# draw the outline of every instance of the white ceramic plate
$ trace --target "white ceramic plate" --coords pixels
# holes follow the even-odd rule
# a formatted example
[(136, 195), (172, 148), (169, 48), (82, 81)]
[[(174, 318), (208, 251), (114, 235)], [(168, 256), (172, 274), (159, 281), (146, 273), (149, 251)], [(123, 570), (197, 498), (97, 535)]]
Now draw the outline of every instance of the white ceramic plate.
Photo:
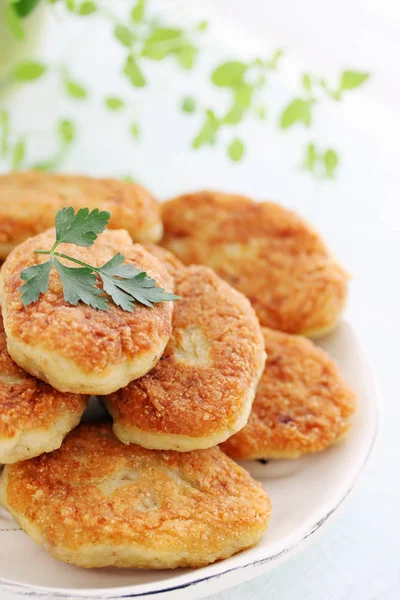
[(378, 404), (374, 381), (360, 344), (351, 326), (345, 322), (336, 331), (319, 342), (339, 364), (342, 372), (358, 394), (358, 408), (352, 429), (345, 442), (324, 452), (294, 461), (277, 461), (264, 465), (254, 460), (243, 465), (260, 481), (270, 494), (273, 507), (271, 523), (263, 540), (258, 546), (226, 560), (198, 570), (183, 569), (159, 572), (115, 569), (91, 570), (81, 569), (56, 561), (38, 547), (19, 529), (5, 511), (0, 511), (0, 596), (2, 590), (36, 597), (79, 598), (83, 597), (112, 598), (130, 597), (134, 598), (157, 597), (189, 600), (203, 597), (256, 576), (273, 568), (293, 553), (302, 549), (330, 521), (352, 489), (370, 454), (377, 431), (377, 412)]

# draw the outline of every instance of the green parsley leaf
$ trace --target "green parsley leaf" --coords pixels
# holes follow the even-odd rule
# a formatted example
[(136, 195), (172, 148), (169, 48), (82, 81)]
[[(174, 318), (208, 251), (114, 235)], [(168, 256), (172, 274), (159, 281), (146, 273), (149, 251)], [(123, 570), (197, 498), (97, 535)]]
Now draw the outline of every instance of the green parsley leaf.
[(97, 309), (103, 310), (107, 310), (107, 301), (104, 297), (101, 289), (97, 287), (98, 282), (96, 276), (91, 269), (86, 267), (80, 268), (73, 268), (65, 266), (54, 257), (54, 265), (57, 271), (60, 276), (63, 289), (63, 296), (66, 302), (72, 305), (77, 305), (80, 300), (84, 303)]
[(256, 115), (258, 119), (262, 120), (266, 120), (267, 116), (267, 112), (264, 106), (260, 105), (256, 110)]
[(179, 297), (171, 293), (167, 292), (162, 288), (156, 286), (155, 280), (147, 276), (145, 272), (141, 272), (133, 278), (125, 279), (115, 279), (114, 281), (116, 286), (131, 296), (134, 300), (151, 308), (154, 303), (159, 303), (165, 301), (170, 301), (179, 299)]
[(114, 30), (114, 34), (117, 39), (125, 46), (129, 48), (131, 47), (136, 38), (132, 31), (127, 27), (123, 25), (117, 24)]
[(318, 155), (316, 149), (315, 144), (311, 143), (306, 147), (306, 156), (303, 165), (302, 165), (304, 169), (313, 172), (315, 168), (316, 164), (318, 160)]
[(0, 153), (2, 157), (6, 156), (8, 151), (9, 137), (10, 126), (9, 121), (9, 113), (4, 109), (0, 109), (0, 131), (1, 135), (0, 140)]
[(331, 179), (335, 177), (337, 166), (338, 168), (339, 160), (337, 154), (333, 149), (328, 149), (324, 154), (322, 158), (325, 165), (326, 171), (326, 177)]
[(243, 119), (246, 108), (239, 104), (234, 104), (228, 111), (224, 117), (222, 121), (224, 124), (228, 124), (233, 125), (237, 124)]
[(266, 66), (270, 69), (272, 70), (276, 70), (277, 68), (279, 59), (283, 56), (284, 52), (282, 49), (277, 49), (273, 54), (270, 59), (266, 62)]
[(215, 69), (211, 77), (213, 83), (220, 87), (230, 87), (235, 88), (239, 86), (243, 83), (243, 79), (248, 67), (245, 63), (237, 61), (230, 61), (221, 65)]
[(366, 73), (351, 71), (344, 71), (341, 76), (339, 88), (341, 90), (349, 90), (358, 87), (364, 83), (370, 76), (370, 74)]
[(53, 266), (53, 259), (51, 259), (44, 263), (30, 267), (21, 272), (20, 278), (26, 282), (19, 288), (22, 295), (22, 301), (25, 307), (26, 306), (37, 300), (41, 293), (45, 293), (48, 288), (48, 284), (50, 272)]
[(302, 77), (302, 85), (305, 91), (309, 93), (311, 93), (312, 89), (312, 83), (311, 78), (309, 74), (305, 73)]
[(15, 145), (13, 149), (12, 156), (12, 169), (14, 170), (18, 170), (25, 156), (26, 150), (25, 143), (23, 139), (20, 139)]
[(198, 50), (195, 47), (188, 43), (187, 45), (181, 49), (176, 50), (174, 54), (175, 54), (176, 58), (181, 66), (185, 69), (190, 69), (193, 67)]
[(79, 6), (78, 13), (79, 15), (83, 16), (87, 16), (92, 14), (96, 12), (96, 5), (91, 1), (85, 1)]
[(208, 22), (205, 20), (204, 20), (200, 22), (196, 25), (196, 30), (200, 32), (203, 32), (207, 30), (208, 26)]
[(35, 8), (38, 4), (39, 4), (40, 0), (16, 0), (18, 1), (14, 3), (15, 5), (15, 9), (18, 14), (21, 18), (24, 18), (28, 16)]
[(234, 100), (235, 104), (243, 106), (245, 108), (249, 108), (251, 105), (253, 97), (254, 89), (251, 85), (244, 83), (234, 89)]
[(22, 27), (20, 16), (19, 16), (15, 6), (10, 4), (5, 7), (4, 12), (4, 18), (10, 30), (18, 40), (24, 40), (25, 36), (23, 25)]
[(200, 131), (193, 141), (191, 146), (196, 149), (206, 144), (214, 145), (216, 138), (216, 134), (220, 126), (220, 122), (217, 118), (215, 114), (212, 110), (207, 110), (205, 116), (205, 120), (203, 125)]
[(54, 160), (47, 160), (49, 161), (44, 161), (36, 163), (30, 166), (31, 169), (44, 172), (49, 172), (54, 170), (57, 166), (57, 162)]
[(140, 131), (139, 127), (137, 123), (133, 122), (130, 126), (130, 132), (134, 139), (139, 139), (140, 135)]
[(36, 61), (28, 61), (17, 66), (14, 71), (14, 76), (17, 81), (25, 82), (29, 81), (33, 81), (39, 79), (46, 71), (46, 66)]
[(136, 23), (140, 23), (143, 21), (145, 12), (146, 4), (146, 0), (138, 0), (138, 1), (131, 11), (131, 16), (134, 22)]
[(87, 91), (78, 83), (69, 79), (65, 79), (64, 82), (66, 92), (67, 91), (68, 95), (72, 97), (73, 98), (79, 99), (83, 99), (87, 97)]
[(228, 149), (228, 154), (231, 159), (235, 162), (237, 162), (241, 160), (244, 154), (245, 150), (245, 148), (243, 142), (238, 138), (236, 138), (229, 144)]
[(300, 98), (295, 98), (286, 108), (283, 112), (281, 116), (280, 123), (281, 128), (285, 129), (291, 126), (297, 122), (301, 122), (308, 126), (310, 125), (311, 121), (311, 104), (307, 101)]
[(126, 74), (130, 81), (133, 86), (138, 87), (144, 87), (146, 84), (146, 80), (143, 73), (140, 68), (137, 62), (131, 54), (127, 58), (124, 69), (124, 73)]
[(56, 243), (70, 243), (85, 247), (91, 246), (97, 238), (99, 234), (103, 232), (109, 223), (110, 213), (106, 211), (100, 211), (97, 208), (90, 212), (88, 208), (81, 209), (75, 214), (73, 207), (64, 208), (57, 212), (56, 219)]
[(182, 111), (186, 113), (194, 113), (196, 109), (196, 103), (193, 97), (186, 97), (182, 100), (181, 107)]
[[(60, 243), (70, 243), (86, 247), (91, 246), (99, 234), (103, 232), (109, 221), (110, 213), (96, 209), (90, 212), (88, 208), (81, 209), (75, 214), (74, 209), (70, 207), (58, 211), (56, 218), (56, 240), (51, 250), (34, 250), (40, 254), (47, 254), (51, 257), (48, 262), (25, 269), (21, 274), (21, 279), (25, 282), (20, 289), (22, 300), (25, 306), (37, 300), (41, 293), (47, 292), (49, 275), (54, 265), (60, 277), (65, 301), (75, 306), (80, 301), (98, 310), (107, 310), (109, 299), (126, 311), (133, 312), (136, 301), (151, 308), (154, 303), (179, 299), (178, 297), (156, 286), (156, 281), (130, 264), (124, 264), (125, 257), (119, 252), (101, 267), (94, 267), (75, 258), (55, 251)], [(77, 263), (79, 267), (67, 267), (57, 257)], [(99, 287), (102, 282), (103, 288)]]
[(65, 144), (69, 144), (73, 141), (75, 137), (75, 133), (74, 126), (72, 122), (68, 120), (62, 120), (59, 124), (58, 131), (61, 138)]
[(111, 110), (115, 111), (120, 109), (124, 107), (125, 104), (123, 100), (117, 97), (106, 97), (105, 102), (106, 106)]

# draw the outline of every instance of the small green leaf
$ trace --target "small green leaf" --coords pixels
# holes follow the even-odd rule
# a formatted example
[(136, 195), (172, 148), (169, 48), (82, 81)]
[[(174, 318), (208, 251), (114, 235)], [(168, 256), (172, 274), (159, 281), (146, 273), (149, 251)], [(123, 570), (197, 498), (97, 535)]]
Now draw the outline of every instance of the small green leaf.
[(146, 0), (138, 0), (138, 1), (134, 7), (131, 12), (131, 16), (134, 22), (139, 23), (143, 22), (146, 5)]
[(243, 78), (246, 72), (248, 67), (245, 63), (236, 61), (230, 61), (223, 64), (216, 68), (212, 74), (211, 79), (214, 84), (220, 87), (230, 87), (235, 88), (239, 86), (243, 83)]
[(183, 34), (183, 31), (179, 29), (155, 27), (145, 42), (142, 51), (142, 55), (153, 60), (162, 60), (167, 56), (173, 54), (187, 47), (188, 43)]
[(75, 137), (75, 133), (74, 126), (72, 122), (68, 120), (62, 120), (59, 124), (58, 131), (61, 138), (64, 143), (69, 144), (73, 141)]
[(204, 32), (208, 27), (208, 22), (205, 20), (204, 20), (200, 22), (196, 25), (196, 30), (200, 32)]
[(106, 105), (109, 109), (114, 111), (119, 110), (125, 106), (123, 105), (125, 105), (123, 100), (117, 97), (107, 97), (105, 100)]
[(56, 239), (57, 243), (70, 243), (85, 247), (91, 246), (97, 238), (105, 229), (109, 223), (110, 213), (106, 211), (100, 211), (97, 208), (91, 211), (87, 208), (79, 209), (76, 214), (72, 206), (58, 211), (56, 215)]
[(56, 167), (57, 165), (55, 160), (50, 160), (48, 161), (44, 161), (36, 163), (30, 166), (30, 169), (45, 172), (49, 172), (53, 171)]
[(65, 82), (65, 88), (69, 96), (70, 96), (76, 99), (83, 99), (87, 97), (87, 91), (79, 84), (69, 79), (65, 79), (64, 84)]
[(75, 12), (76, 7), (76, 3), (75, 0), (67, 0), (66, 3), (66, 5), (69, 11), (71, 12)]
[(242, 105), (238, 104), (234, 104), (228, 111), (224, 117), (222, 121), (224, 124), (228, 124), (233, 125), (238, 124), (243, 118), (246, 110)]
[(195, 149), (197, 149), (203, 145), (207, 144), (214, 145), (216, 138), (216, 134), (220, 126), (220, 122), (217, 118), (215, 114), (212, 110), (207, 110), (205, 116), (205, 120), (203, 125), (200, 131), (193, 141), (191, 146)]
[(125, 182), (130, 183), (135, 183), (135, 179), (132, 176), (128, 175), (124, 175), (126, 176), (122, 176), (122, 178)]
[(302, 122), (308, 127), (311, 121), (311, 105), (309, 102), (299, 98), (295, 98), (286, 108), (283, 112), (280, 119), (280, 125), (283, 129), (287, 128), (291, 126), (297, 122)]
[(196, 109), (196, 103), (193, 97), (186, 97), (182, 100), (181, 107), (182, 111), (186, 113), (194, 113)]
[(312, 83), (311, 78), (309, 74), (305, 73), (302, 77), (302, 85), (306, 92), (310, 93), (312, 92)]
[(96, 6), (93, 2), (89, 1), (85, 1), (79, 6), (78, 13), (80, 15), (85, 16), (90, 15), (96, 12)]
[(25, 144), (24, 140), (20, 139), (15, 145), (13, 149), (12, 156), (12, 169), (14, 170), (18, 170), (25, 156), (26, 150)]
[(315, 168), (316, 164), (318, 160), (318, 155), (314, 144), (310, 143), (306, 148), (306, 156), (303, 165), (302, 165), (304, 169), (312, 172)]
[(282, 49), (277, 49), (273, 54), (266, 64), (267, 67), (273, 70), (277, 69), (279, 59), (283, 56), (284, 52)]
[(65, 266), (54, 257), (54, 265), (60, 277), (62, 284), (64, 300), (74, 306), (80, 301), (94, 308), (101, 310), (107, 310), (107, 301), (103, 296), (102, 290), (97, 287), (97, 278), (88, 267), (78, 268), (73, 268)]
[(131, 30), (127, 27), (119, 24), (115, 26), (114, 33), (115, 37), (125, 46), (129, 48), (130, 48), (135, 40), (135, 36)]
[(351, 71), (344, 71), (341, 76), (339, 88), (341, 90), (349, 90), (358, 87), (364, 83), (370, 76), (370, 74), (366, 73)]
[(140, 135), (140, 130), (138, 124), (133, 122), (130, 126), (130, 132), (131, 134), (136, 140), (139, 139)]
[(48, 288), (49, 275), (53, 265), (53, 259), (48, 260), (50, 261), (27, 268), (21, 272), (20, 276), (21, 280), (25, 282), (20, 288), (19, 290), (22, 296), (21, 300), (25, 306), (37, 301), (41, 293), (45, 293)]
[(14, 71), (14, 75), (15, 79), (22, 82), (33, 81), (38, 79), (47, 71), (47, 67), (41, 63), (34, 61), (28, 61), (17, 66)]
[(21, 18), (25, 18), (26, 17), (33, 11), (38, 4), (39, 4), (40, 0), (17, 0), (17, 2), (15, 2), (15, 8), (18, 14)]
[(241, 160), (244, 154), (245, 148), (243, 142), (238, 138), (236, 138), (229, 144), (228, 149), (228, 154), (231, 159), (235, 162), (237, 162)]
[(266, 110), (264, 106), (259, 106), (256, 110), (256, 115), (258, 119), (262, 120), (266, 120), (267, 116)]
[(130, 81), (133, 86), (138, 87), (144, 87), (146, 84), (146, 80), (137, 62), (131, 54), (127, 58), (124, 69), (124, 73), (126, 74)]
[(326, 171), (326, 177), (331, 178), (335, 177), (337, 166), (338, 168), (339, 161), (337, 153), (332, 149), (328, 149), (323, 156), (323, 161), (325, 165)]
[(8, 112), (4, 109), (0, 109), (0, 135), (1, 133), (0, 142), (0, 153), (3, 158), (7, 155), (8, 151), (9, 137), (10, 126), (9, 121), (9, 117)]
[(243, 84), (235, 89), (234, 94), (234, 98), (235, 104), (241, 105), (245, 108), (249, 108), (251, 106), (254, 90), (254, 88), (248, 84)]
[(192, 45), (188, 44), (187, 46), (179, 50), (176, 50), (174, 53), (178, 61), (182, 67), (186, 69), (190, 69), (193, 67), (198, 50)]
[(4, 19), (8, 26), (10, 30), (18, 40), (23, 40), (25, 37), (25, 33), (21, 21), (20, 17), (18, 14), (14, 5), (8, 4), (10, 5), (5, 6), (4, 11)]

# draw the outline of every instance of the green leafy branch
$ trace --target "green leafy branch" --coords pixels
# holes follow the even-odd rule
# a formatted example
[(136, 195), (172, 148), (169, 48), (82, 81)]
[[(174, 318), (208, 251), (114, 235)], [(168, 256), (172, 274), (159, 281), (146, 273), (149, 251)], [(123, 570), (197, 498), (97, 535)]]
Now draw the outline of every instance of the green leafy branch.
[(58, 146), (54, 154), (46, 160), (36, 163), (30, 164), (26, 159), (28, 152), (28, 146), (33, 134), (29, 133), (22, 135), (15, 135), (12, 131), (9, 113), (4, 109), (0, 109), (0, 156), (3, 161), (8, 161), (12, 170), (19, 170), (25, 168), (30, 168), (44, 171), (48, 171), (57, 169), (63, 161), (71, 145), (75, 138), (75, 127), (72, 121), (63, 118), (58, 124), (56, 129)]
[[(261, 99), (261, 94), (267, 84), (267, 76), (269, 72), (277, 69), (279, 59), (283, 54), (282, 50), (277, 50), (270, 59), (266, 60), (259, 58), (246, 63), (241, 61), (229, 61), (221, 64), (212, 72), (211, 79), (213, 84), (229, 93), (229, 102), (227, 110), (221, 115), (217, 115), (214, 109), (208, 107), (204, 111), (203, 124), (192, 142), (192, 148), (197, 149), (205, 145), (215, 145), (218, 134), (222, 128), (236, 126), (249, 116), (262, 120), (266, 119), (266, 108)], [(231, 160), (238, 161), (244, 156), (245, 150), (244, 142), (239, 137), (233, 137), (228, 144), (227, 153)], [(187, 113), (193, 113), (196, 108), (194, 100), (190, 98), (185, 98), (182, 103), (182, 110)]]
[[(64, 300), (74, 306), (80, 301), (94, 308), (106, 311), (110, 299), (125, 311), (133, 312), (136, 302), (152, 308), (155, 303), (180, 299), (178, 297), (157, 286), (155, 280), (142, 271), (129, 264), (124, 264), (125, 257), (118, 253), (102, 266), (96, 267), (66, 254), (56, 251), (60, 244), (71, 244), (83, 247), (90, 247), (107, 226), (111, 216), (109, 212), (96, 209), (90, 212), (88, 208), (81, 209), (75, 214), (74, 209), (70, 207), (58, 211), (56, 217), (56, 239), (51, 249), (47, 250), (37, 249), (34, 253), (51, 256), (48, 261), (28, 268), (22, 271), (20, 277), (24, 282), (20, 289), (22, 302), (26, 306), (38, 300), (39, 296), (47, 291), (51, 270), (55, 268), (61, 279)], [(75, 263), (80, 267), (67, 267), (59, 258)]]
[(301, 168), (311, 173), (316, 179), (335, 179), (337, 169), (339, 165), (339, 158), (335, 150), (328, 148), (326, 151), (318, 150), (314, 143), (309, 143), (305, 149), (305, 155), (302, 163)]
[(314, 106), (326, 98), (333, 99), (337, 101), (341, 100), (344, 92), (354, 89), (362, 85), (369, 78), (369, 74), (353, 71), (343, 71), (340, 77), (338, 84), (334, 87), (329, 87), (325, 79), (313, 76), (307, 73), (303, 74), (301, 79), (302, 95), (294, 98), (283, 110), (280, 116), (279, 124), (282, 129), (286, 129), (296, 124), (302, 124), (309, 128), (312, 121)]

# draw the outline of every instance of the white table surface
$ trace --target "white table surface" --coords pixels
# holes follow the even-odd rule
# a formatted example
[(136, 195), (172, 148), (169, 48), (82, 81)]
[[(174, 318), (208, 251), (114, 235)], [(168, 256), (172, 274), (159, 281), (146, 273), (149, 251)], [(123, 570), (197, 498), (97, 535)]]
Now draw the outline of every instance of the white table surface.
[[(277, 153), (266, 144), (266, 162), (251, 157), (241, 167), (234, 167), (217, 154), (214, 168), (205, 170), (208, 164), (202, 154), (187, 157), (184, 148), (177, 149), (162, 137), (169, 123), (156, 119), (154, 130), (134, 158), (135, 168), (142, 176), (142, 181), (164, 197), (184, 189), (208, 186), (242, 191), (259, 197), (268, 196), (298, 209), (319, 227), (338, 256), (354, 276), (347, 315), (358, 331), (377, 375), (382, 392), (384, 411), (379, 439), (372, 457), (357, 487), (340, 516), (315, 544), (265, 576), (213, 596), (211, 600), (398, 600), (400, 596), (400, 449), (399, 436), (400, 420), (399, 365), (400, 351), (400, 161), (399, 153), (400, 121), (400, 10), (397, 3), (386, 0), (339, 0), (330, 4), (316, 0), (283, 0), (274, 4), (261, 0), (202, 0), (192, 10), (220, 14), (236, 27), (243, 39), (250, 34), (249, 44), (257, 44), (263, 37), (286, 49), (294, 59), (292, 65), (300, 64), (324, 72), (349, 66), (374, 72), (366, 89), (356, 93), (338, 109), (334, 106), (325, 108), (316, 130), (342, 149), (345, 159), (337, 183), (317, 185), (296, 171), (288, 172), (288, 161), (280, 161), (279, 150), (291, 153), (291, 145), (279, 146)], [(132, 159), (127, 160), (119, 140), (111, 138), (112, 152), (93, 128), (91, 147), (83, 140), (69, 158), (65, 168), (71, 171), (81, 170), (95, 174), (128, 172)], [(14, 105), (16, 118), (23, 122), (27, 104), (23, 95)], [(39, 91), (33, 91), (30, 106), (43, 102)], [(182, 9), (182, 2), (166, 2), (170, 11)], [(3, 594), (0, 600), (17, 600)], [(101, 133), (109, 132), (105, 122)]]

